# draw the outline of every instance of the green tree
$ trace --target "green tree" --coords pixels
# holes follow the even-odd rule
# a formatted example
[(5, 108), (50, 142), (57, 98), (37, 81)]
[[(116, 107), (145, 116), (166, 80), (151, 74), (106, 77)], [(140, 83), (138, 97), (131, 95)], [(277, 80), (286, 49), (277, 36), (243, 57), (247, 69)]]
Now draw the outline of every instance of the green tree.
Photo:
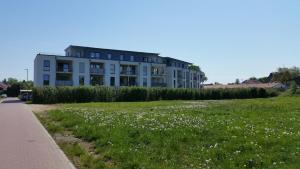
[(17, 82), (19, 81), (15, 78), (8, 78), (7, 83), (7, 84), (11, 85), (19, 83)]
[(300, 72), (299, 68), (295, 67), (291, 67), (293, 68), (278, 68), (277, 72), (274, 72), (273, 74), (272, 81), (275, 82), (280, 82), (286, 84), (290, 81), (292, 81), (296, 79), (300, 74)]
[(291, 94), (293, 94), (293, 95), (297, 93), (297, 86), (296, 82), (292, 82), (291, 85), (290, 89), (291, 87)]

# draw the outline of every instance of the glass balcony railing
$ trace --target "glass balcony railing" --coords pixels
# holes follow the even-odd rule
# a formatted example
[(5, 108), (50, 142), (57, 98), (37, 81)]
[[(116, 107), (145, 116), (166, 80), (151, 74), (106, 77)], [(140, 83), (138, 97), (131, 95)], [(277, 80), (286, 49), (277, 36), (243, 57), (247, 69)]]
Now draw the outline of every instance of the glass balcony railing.
[(151, 87), (167, 87), (167, 84), (162, 82), (152, 82), (151, 85)]
[(57, 72), (68, 73), (72, 73), (72, 69), (71, 68), (57, 67), (56, 70)]
[(124, 70), (119, 73), (122, 75), (137, 75), (137, 72), (132, 70), (130, 71)]
[(73, 81), (69, 80), (70, 81), (66, 80), (56, 80), (56, 86), (72, 86), (73, 85)]
[(165, 72), (152, 72), (151, 75), (154, 76), (165, 76), (166, 75)]
[(105, 73), (104, 69), (96, 68), (90, 68), (90, 73), (93, 74), (103, 75)]

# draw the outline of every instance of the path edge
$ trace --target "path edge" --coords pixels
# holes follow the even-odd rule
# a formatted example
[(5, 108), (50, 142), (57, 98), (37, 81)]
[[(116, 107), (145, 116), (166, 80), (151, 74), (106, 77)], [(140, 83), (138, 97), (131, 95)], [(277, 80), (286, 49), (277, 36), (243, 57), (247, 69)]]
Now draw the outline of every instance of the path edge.
[(76, 169), (76, 167), (74, 165), (66, 155), (63, 151), (58, 145), (46, 129), (42, 124), (35, 114), (31, 109), (26, 103), (23, 103), (26, 107), (31, 112), (31, 116), (33, 116), (33, 117), (37, 123), (42, 129), (43, 131), (50, 140), (54, 145), (55, 147), (65, 160), (67, 160), (67, 162), (70, 166), (71, 169)]

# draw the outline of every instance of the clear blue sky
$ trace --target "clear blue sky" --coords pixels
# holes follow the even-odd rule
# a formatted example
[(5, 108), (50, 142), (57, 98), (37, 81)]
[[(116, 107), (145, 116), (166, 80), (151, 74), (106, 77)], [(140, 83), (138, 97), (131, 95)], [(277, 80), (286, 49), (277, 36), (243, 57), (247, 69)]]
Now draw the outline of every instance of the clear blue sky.
[(88, 46), (132, 50), (154, 52), (159, 52), (163, 56), (168, 56), (192, 62), (200, 66), (207, 75), (210, 82), (233, 82), (236, 78), (245, 79), (252, 76), (266, 76), (270, 72), (281, 66), (300, 66), (300, 0), (249, 0), (245, 1), (237, 0), (134, 0), (90, 0), (86, 1), (78, 0), (7, 0), (0, 3), (0, 79), (8, 77), (15, 77), (19, 79), (26, 79), (25, 67), (30, 69), (29, 79), (33, 79), (33, 60), (37, 53), (46, 52), (64, 54), (64, 50), (69, 44)]

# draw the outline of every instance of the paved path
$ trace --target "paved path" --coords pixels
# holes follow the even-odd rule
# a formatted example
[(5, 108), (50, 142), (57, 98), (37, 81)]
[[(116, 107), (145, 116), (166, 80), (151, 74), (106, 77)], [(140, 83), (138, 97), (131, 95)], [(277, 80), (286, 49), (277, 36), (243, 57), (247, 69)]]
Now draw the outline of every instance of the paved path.
[(17, 99), (13, 98), (8, 98), (3, 100), (0, 104), (0, 169), (74, 169), (74, 167), (63, 153), (56, 144), (51, 137), (39, 122), (33, 114), (28, 106), (24, 104)]

